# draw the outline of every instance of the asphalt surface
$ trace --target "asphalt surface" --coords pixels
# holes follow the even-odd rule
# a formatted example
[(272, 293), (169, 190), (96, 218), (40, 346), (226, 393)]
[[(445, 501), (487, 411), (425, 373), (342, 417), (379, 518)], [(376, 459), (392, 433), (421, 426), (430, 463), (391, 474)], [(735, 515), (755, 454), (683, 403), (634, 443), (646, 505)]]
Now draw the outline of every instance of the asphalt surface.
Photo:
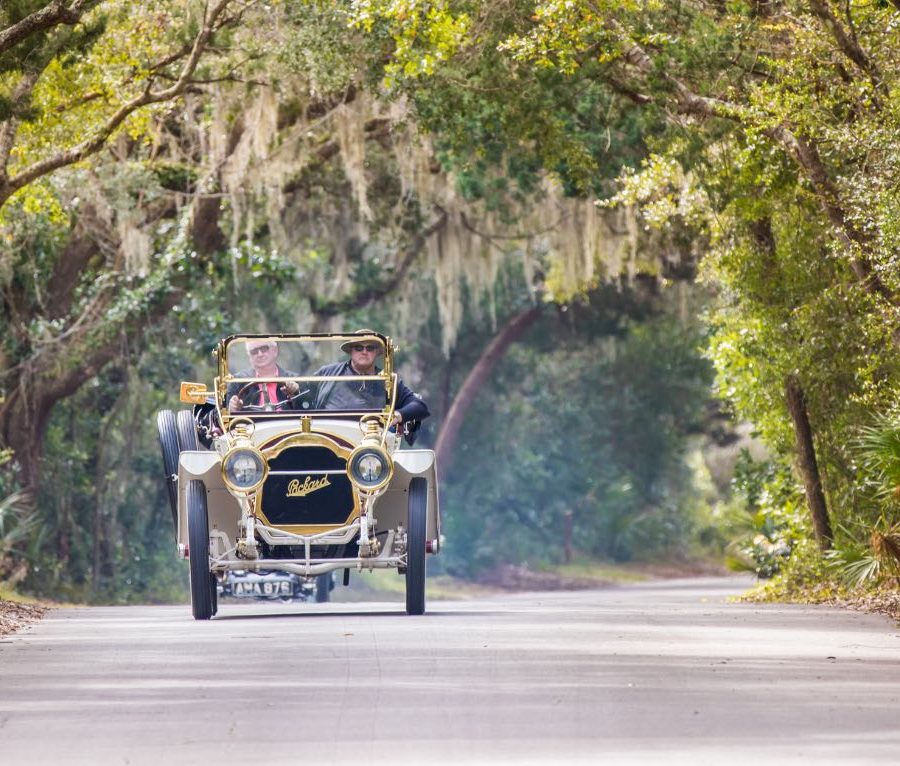
[(900, 760), (900, 629), (888, 618), (820, 608), (746, 605), (727, 601), (747, 580), (670, 581), (604, 590), (494, 597), (477, 601), (431, 602), (424, 617), (407, 617), (392, 603), (260, 604), (224, 603), (213, 622), (193, 622), (186, 607), (123, 607), (59, 609), (36, 625), (0, 640), (0, 764), (267, 764), (671, 764), (894, 763)]

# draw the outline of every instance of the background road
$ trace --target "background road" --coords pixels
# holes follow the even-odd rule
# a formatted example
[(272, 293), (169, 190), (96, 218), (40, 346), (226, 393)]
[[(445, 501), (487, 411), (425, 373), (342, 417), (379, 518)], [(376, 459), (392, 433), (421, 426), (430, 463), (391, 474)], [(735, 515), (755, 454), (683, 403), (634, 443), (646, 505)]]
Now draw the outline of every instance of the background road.
[(900, 757), (900, 633), (891, 619), (826, 609), (727, 603), (726, 598), (749, 583), (739, 579), (664, 581), (605, 590), (507, 596), (462, 602), (431, 602), (425, 617), (408, 618), (390, 603), (268, 605), (223, 603), (215, 621), (194, 622), (187, 607), (123, 607), (60, 609), (28, 630), (0, 639), (0, 764), (144, 764), (591, 763), (893, 763)]

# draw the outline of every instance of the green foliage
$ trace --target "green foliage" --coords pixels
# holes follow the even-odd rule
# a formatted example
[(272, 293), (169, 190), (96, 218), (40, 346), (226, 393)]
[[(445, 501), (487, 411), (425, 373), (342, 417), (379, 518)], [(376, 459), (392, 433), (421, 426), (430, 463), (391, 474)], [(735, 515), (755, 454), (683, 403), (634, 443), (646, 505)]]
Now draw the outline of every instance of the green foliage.
[(512, 349), (468, 420), (442, 500), (448, 542), (447, 567), (453, 571), (474, 571), (506, 561), (560, 561), (567, 515), (572, 514), (574, 548), (590, 555), (620, 560), (686, 555), (699, 526), (693, 475), (684, 458), (688, 434), (696, 427), (709, 391), (710, 370), (699, 354), (697, 330), (679, 326), (670, 316), (628, 327), (621, 336), (595, 337), (581, 333), (567, 342), (565, 328), (553, 321), (531, 334), (529, 342)]
[[(115, 286), (115, 298), (106, 304), (103, 320), (82, 337), (70, 335), (62, 345), (52, 339), (61, 326), (41, 314), (43, 294), (64, 239), (46, 218), (33, 217), (34, 225), (17, 256), (32, 268), (16, 270), (30, 279), (18, 282), (20, 310), (28, 299), (37, 308), (30, 334), (34, 347), (19, 347), (12, 335), (4, 336), (4, 351), (14, 360), (50, 345), (57, 370), (76, 369), (92, 348), (110, 346), (117, 350), (112, 363), (94, 375), (73, 396), (55, 405), (43, 443), (42, 465), (44, 478), (32, 507), (4, 506), (0, 521), (0, 579), (4, 568), (21, 579), (23, 589), (45, 596), (102, 603), (184, 600), (187, 569), (173, 556), (173, 536), (155, 429), (155, 414), (158, 409), (179, 407), (177, 393), (180, 380), (212, 379), (209, 352), (219, 338), (234, 331), (240, 319), (262, 305), (271, 307), (271, 295), (294, 277), (294, 268), (276, 253), (249, 244), (205, 258), (187, 248), (183, 230), (176, 227), (152, 270), (143, 280), (113, 274), (100, 263), (86, 271), (84, 281), (75, 294), (75, 313), (98, 304), (98, 297)], [(136, 317), (149, 316), (159, 302), (168, 303), (177, 289), (179, 297), (164, 318), (141, 328), (140, 343), (129, 344), (129, 331)], [(8, 465), (6, 492), (17, 486)]]
[(726, 513), (725, 526), (730, 537), (727, 562), (730, 568), (740, 571), (751, 571), (761, 578), (769, 578), (778, 573), (791, 554), (797, 542), (805, 536), (803, 500), (789, 469), (783, 462), (774, 460), (755, 462), (746, 449), (740, 453), (732, 483), (733, 494)]
[(875, 497), (886, 504), (896, 506), (900, 489), (900, 420), (895, 412), (876, 415), (873, 423), (860, 427), (857, 449), (863, 474), (869, 481)]
[[(889, 4), (853, 4), (839, 11), (830, 4), (685, 4), (575, 2), (522, 2), (498, 9), (471, 2), (440, 7), (445, 16), (473, 18), (479, 36), (431, 74), (434, 93), (417, 78), (410, 86), (424, 123), (450, 144), (455, 162), (466, 164), (453, 114), (464, 114), (476, 124), (477, 147), (492, 146), (483, 156), (529, 154), (541, 161), (534, 171), (549, 170), (572, 182), (572, 189), (601, 188), (602, 167), (620, 176), (610, 202), (637, 204), (648, 229), (662, 232), (683, 231), (705, 257), (704, 276), (720, 289), (721, 303), (709, 312), (710, 350), (720, 395), (731, 402), (738, 417), (751, 421), (776, 455), (790, 455), (795, 443), (784, 399), (786, 379), (797, 380), (805, 395), (826, 496), (837, 521), (849, 523), (856, 543), (863, 543), (880, 515), (869, 503), (866, 473), (883, 469), (858, 463), (850, 445), (873, 412), (888, 411), (898, 397), (898, 279), (896, 234), (900, 232), (896, 100), (900, 40), (895, 9)], [(410, 24), (396, 3), (365, 3), (369, 29), (383, 23), (395, 40), (412, 34), (420, 47), (428, 46), (420, 24)], [(579, 132), (580, 121), (562, 117), (579, 89), (610, 109), (592, 117), (596, 130)], [(622, 134), (641, 121), (650, 128), (643, 137), (604, 155), (593, 141), (602, 130)], [(401, 59), (416, 48), (395, 46), (392, 52)], [(543, 128), (545, 141), (530, 132)], [(446, 128), (436, 117), (449, 114)], [(540, 115), (525, 120), (529, 108)]]
[(45, 453), (48, 476), (54, 477), (41, 490), (35, 522), (40, 532), (29, 537), (30, 572), (22, 587), (33, 593), (80, 602), (109, 603), (137, 603), (162, 600), (183, 600), (186, 592), (186, 569), (173, 555), (174, 537), (155, 434), (155, 410), (173, 404), (171, 392), (177, 390), (179, 374), (190, 378), (192, 371), (174, 354), (161, 351), (139, 362), (130, 374), (122, 364), (108, 369), (74, 397), (57, 406), (47, 434)]
[(851, 588), (860, 588), (876, 582), (880, 579), (882, 566), (881, 561), (871, 550), (863, 546), (849, 543), (841, 547), (833, 549), (826, 553), (827, 568), (830, 574), (843, 584)]
[(780, 601), (810, 603), (819, 603), (831, 601), (847, 596), (847, 588), (830, 576), (826, 560), (813, 540), (805, 538), (798, 541), (790, 557), (777, 574), (748, 595), (748, 600), (761, 601)]
[(862, 497), (861, 511), (846, 517), (838, 530), (839, 534), (834, 549), (826, 553), (829, 572), (842, 583), (851, 588), (871, 587), (886, 583), (896, 583), (900, 573), (900, 527), (897, 523), (900, 480), (900, 427), (896, 411), (875, 415), (870, 423), (860, 428), (853, 447), (858, 460), (858, 483)]
[[(325, 322), (390, 325), (395, 305), (367, 308), (367, 298), (391, 287), (390, 254), (402, 253), (431, 218), (430, 202), (400, 181), (389, 132), (366, 127), (371, 241), (352, 212), (350, 170), (329, 159), (337, 140), (327, 112), (336, 104), (376, 93), (428, 135), (440, 168), (453, 173), (462, 195), (505, 223), (528, 226), (515, 212), (553, 174), (571, 195), (591, 194), (640, 210), (641, 249), (654, 263), (703, 259), (703, 277), (719, 294), (706, 314), (707, 334), (643, 317), (625, 321), (625, 299), (606, 296), (615, 316), (585, 320), (577, 305), (543, 338), (536, 333), (509, 357), (468, 429), (447, 499), (451, 564), (462, 570), (505, 559), (559, 557), (560, 528), (571, 511), (578, 544), (591, 554), (627, 559), (687, 548), (702, 506), (684, 457), (710, 377), (696, 347), (707, 344), (719, 395), (756, 428), (776, 457), (770, 465), (742, 464), (731, 506), (743, 535), (733, 548), (753, 570), (784, 582), (834, 573), (804, 547), (800, 497), (787, 468), (795, 440), (784, 402), (785, 381), (798, 380), (806, 397), (823, 484), (839, 533), (834, 563), (856, 580), (873, 579), (890, 566), (900, 447), (893, 422), (872, 424), (872, 412), (891, 412), (898, 392), (900, 112), (897, 108), (900, 27), (890, 4), (851, 4), (830, 19), (808, 3), (514, 2), (371, 0), (319, 0), (242, 9), (244, 24), (221, 33), (187, 104), (136, 111), (113, 136), (110, 152), (29, 184), (0, 208), (3, 388), (13, 392), (22, 370), (49, 359), (41, 380), (63, 380), (105, 348), (124, 349), (109, 371), (86, 370), (87, 387), (53, 414), (46, 442), (46, 469), (60, 484), (41, 499), (40, 525), (28, 531), (35, 590), (69, 586), (72, 597), (139, 598), (177, 586), (150, 509), (162, 507), (151, 473), (156, 450), (146, 424), (162, 400), (153, 391), (187, 375), (217, 337), (229, 331)], [(112, 114), (146, 88), (172, 83), (199, 22), (202, 3), (103, 1), (81, 20), (31, 37), (0, 56), (0, 120), (16, 119), (7, 171), (14, 173), (100, 133)], [(292, 177), (223, 201), (210, 248), (192, 243), (190, 197), (200, 189), (214, 199), (225, 163), (207, 144), (241, 141), (255, 82), (264, 82), (278, 95), (272, 144), (239, 153), (242, 162), (298, 156)], [(441, 354), (416, 337), (404, 362), (427, 384), (451, 392), (455, 374)], [(86, 229), (100, 244), (74, 278), (68, 271)], [(43, 5), (35, 0), (14, 0), (0, 10), (4, 27)], [(468, 336), (482, 339), (497, 303), (479, 313), (471, 299)], [(271, 244), (277, 224), (297, 232), (295, 252), (277, 253)], [(140, 236), (144, 255), (126, 263), (113, 239)], [(405, 280), (429, 283), (435, 265), (418, 262)], [(461, 370), (477, 350), (455, 349)], [(267, 211), (285, 204), (292, 210), (277, 221)], [(427, 301), (408, 300), (402, 310), (416, 313)], [(118, 492), (133, 486), (135, 501)]]
[[(25, 575), (25, 568), (21, 566), (22, 548), (35, 529), (36, 523), (32, 507), (25, 493), (14, 491), (0, 498), (0, 584), (9, 584), (13, 585)], [(1, 484), (9, 484), (8, 479)]]

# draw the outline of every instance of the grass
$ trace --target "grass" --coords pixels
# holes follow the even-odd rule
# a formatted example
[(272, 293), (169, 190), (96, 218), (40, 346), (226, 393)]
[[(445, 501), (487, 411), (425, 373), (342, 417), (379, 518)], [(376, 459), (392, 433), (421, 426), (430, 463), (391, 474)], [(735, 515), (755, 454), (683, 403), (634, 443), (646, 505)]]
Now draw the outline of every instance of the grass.
[(46, 602), (36, 598), (22, 594), (4, 584), (0, 584), (0, 600), (37, 605), (46, 605)]
[(649, 575), (640, 569), (640, 565), (626, 565), (584, 560), (570, 563), (552, 566), (542, 570), (556, 573), (563, 577), (596, 579), (603, 581), (609, 581), (620, 583), (640, 582), (649, 579)]

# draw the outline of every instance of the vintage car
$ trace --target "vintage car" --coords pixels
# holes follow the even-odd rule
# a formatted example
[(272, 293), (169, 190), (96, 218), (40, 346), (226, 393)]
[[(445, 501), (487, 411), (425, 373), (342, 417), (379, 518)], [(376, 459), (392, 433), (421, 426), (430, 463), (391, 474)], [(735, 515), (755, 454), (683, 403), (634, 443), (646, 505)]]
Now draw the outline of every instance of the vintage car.
[[(316, 581), (316, 601), (328, 600), (334, 573), (342, 573), (343, 584), (348, 584), (351, 570), (395, 569), (405, 577), (406, 613), (419, 616), (425, 612), (426, 556), (438, 554), (441, 541), (435, 456), (433, 450), (401, 448), (403, 441), (411, 442), (418, 424), (412, 421), (392, 426), (399, 382), (394, 367), (394, 346), (390, 337), (369, 331), (349, 334), (269, 335), (235, 335), (222, 340), (216, 347), (217, 373), (212, 391), (199, 383), (181, 384), (181, 401), (194, 404), (193, 410), (159, 412), (157, 422), (179, 556), (189, 559), (191, 605), (194, 618), (205, 621), (217, 613), (219, 591), (236, 578), (228, 572), (262, 573), (273, 582), (272, 573), (285, 573)], [(333, 374), (354, 344), (367, 344), (381, 353), (370, 375)], [(248, 351), (277, 355), (277, 369), (262, 377)]]

